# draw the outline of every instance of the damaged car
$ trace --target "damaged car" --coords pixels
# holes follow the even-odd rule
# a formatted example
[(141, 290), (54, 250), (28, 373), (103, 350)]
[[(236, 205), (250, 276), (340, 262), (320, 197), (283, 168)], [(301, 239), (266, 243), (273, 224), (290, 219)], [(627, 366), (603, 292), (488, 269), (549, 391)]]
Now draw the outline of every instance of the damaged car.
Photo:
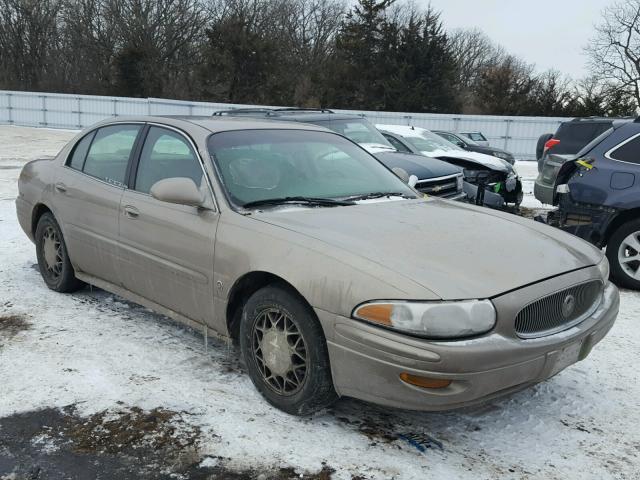
[[(608, 263), (601, 250), (558, 229), (498, 211), (419, 194), (367, 151), (343, 136), (315, 125), (240, 118), (133, 116), (105, 120), (82, 131), (53, 158), (27, 162), (19, 177), (16, 206), (19, 223), (33, 243), (42, 280), (53, 292), (70, 293), (92, 284), (203, 331), (237, 343), (251, 381), (269, 403), (290, 414), (305, 415), (321, 410), (343, 396), (406, 409), (445, 410), (491, 400), (545, 380), (586, 357), (613, 325), (619, 309), (619, 290), (608, 280)], [(517, 248), (499, 248), (507, 237)]]
[(427, 129), (411, 126), (379, 124), (375, 126), (389, 138), (393, 137), (395, 141), (405, 145), (408, 150), (443, 160), (463, 168), (465, 182), (464, 189), (469, 201), (476, 204), (501, 209), (517, 209), (522, 201), (523, 195), (521, 180), (513, 166), (506, 160), (481, 153), (464, 150)]
[[(609, 128), (575, 155), (553, 170), (554, 175), (549, 176), (550, 191), (549, 200), (557, 209), (537, 218), (576, 235), (601, 248), (605, 247), (610, 264), (612, 278), (618, 285), (634, 289), (640, 289), (640, 121), (613, 121)], [(545, 169), (543, 173), (550, 173)]]

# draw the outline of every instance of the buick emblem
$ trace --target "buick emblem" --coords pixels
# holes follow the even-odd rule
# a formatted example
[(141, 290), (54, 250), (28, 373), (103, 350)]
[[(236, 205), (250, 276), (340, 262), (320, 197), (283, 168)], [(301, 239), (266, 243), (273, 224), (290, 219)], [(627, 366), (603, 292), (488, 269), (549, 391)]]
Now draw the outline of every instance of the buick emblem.
[(569, 294), (563, 299), (561, 311), (564, 318), (567, 319), (574, 313), (576, 305), (576, 300), (574, 296)]

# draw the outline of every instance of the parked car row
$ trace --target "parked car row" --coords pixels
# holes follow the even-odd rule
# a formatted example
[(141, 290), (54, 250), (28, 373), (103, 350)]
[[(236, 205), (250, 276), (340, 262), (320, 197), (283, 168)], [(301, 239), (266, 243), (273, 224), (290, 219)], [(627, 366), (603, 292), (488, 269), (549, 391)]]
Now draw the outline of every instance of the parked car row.
[[(386, 405), (419, 410), (445, 410), (479, 403), (529, 387), (584, 359), (612, 327), (619, 309), (619, 291), (609, 280), (609, 265), (601, 250), (560, 230), (503, 212), (420, 194), (381, 162), (395, 152), (373, 126), (347, 118), (322, 116), (315, 120), (331, 129), (298, 120), (289, 122), (227, 114), (210, 117), (120, 117), (101, 122), (82, 131), (53, 158), (29, 162), (20, 173), (16, 206), (20, 226), (35, 244), (39, 270), (46, 285), (56, 292), (73, 292), (90, 283), (194, 327), (238, 343), (249, 377), (267, 401), (285, 412), (302, 416), (327, 407), (342, 395)], [(462, 162), (467, 181), (479, 170), (504, 173), (504, 178), (476, 186), (509, 191), (509, 164), (498, 159), (473, 160), (472, 153), (440, 149), (437, 156)], [(426, 157), (403, 153), (386, 161), (393, 162), (430, 162)], [(425, 131), (414, 137), (431, 141)], [(506, 239), (518, 248), (502, 248)]]
[(576, 235), (601, 248), (605, 247), (611, 266), (611, 276), (619, 285), (629, 288), (640, 289), (640, 120), (589, 118), (572, 120), (561, 125), (555, 135), (546, 141), (540, 161), (540, 172), (535, 185), (535, 195), (542, 203), (557, 206), (557, 209), (537, 219)]

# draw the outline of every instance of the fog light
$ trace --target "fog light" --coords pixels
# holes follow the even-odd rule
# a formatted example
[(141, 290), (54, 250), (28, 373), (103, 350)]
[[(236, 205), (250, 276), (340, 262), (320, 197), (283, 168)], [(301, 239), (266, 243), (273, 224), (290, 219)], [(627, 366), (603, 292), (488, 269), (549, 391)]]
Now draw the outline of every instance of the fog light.
[(448, 387), (453, 381), (446, 379), (439, 379), (423, 377), (410, 374), (405, 372), (400, 374), (400, 379), (409, 384), (423, 388), (437, 389), (444, 388)]

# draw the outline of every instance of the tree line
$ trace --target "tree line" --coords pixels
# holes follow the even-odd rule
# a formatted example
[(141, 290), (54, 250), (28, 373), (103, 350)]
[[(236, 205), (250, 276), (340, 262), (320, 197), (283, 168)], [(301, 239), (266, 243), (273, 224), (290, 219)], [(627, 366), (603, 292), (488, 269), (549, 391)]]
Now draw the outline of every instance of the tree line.
[(576, 83), (556, 71), (536, 72), (534, 66), (507, 52), (478, 29), (447, 32), (437, 10), (389, 0), (362, 0), (349, 7), (339, 0), (0, 0), (0, 89), (141, 97), (157, 97), (234, 103), (420, 112), (555, 116), (628, 115), (634, 113), (639, 99), (627, 88), (620, 88), (614, 79), (595, 75)]

